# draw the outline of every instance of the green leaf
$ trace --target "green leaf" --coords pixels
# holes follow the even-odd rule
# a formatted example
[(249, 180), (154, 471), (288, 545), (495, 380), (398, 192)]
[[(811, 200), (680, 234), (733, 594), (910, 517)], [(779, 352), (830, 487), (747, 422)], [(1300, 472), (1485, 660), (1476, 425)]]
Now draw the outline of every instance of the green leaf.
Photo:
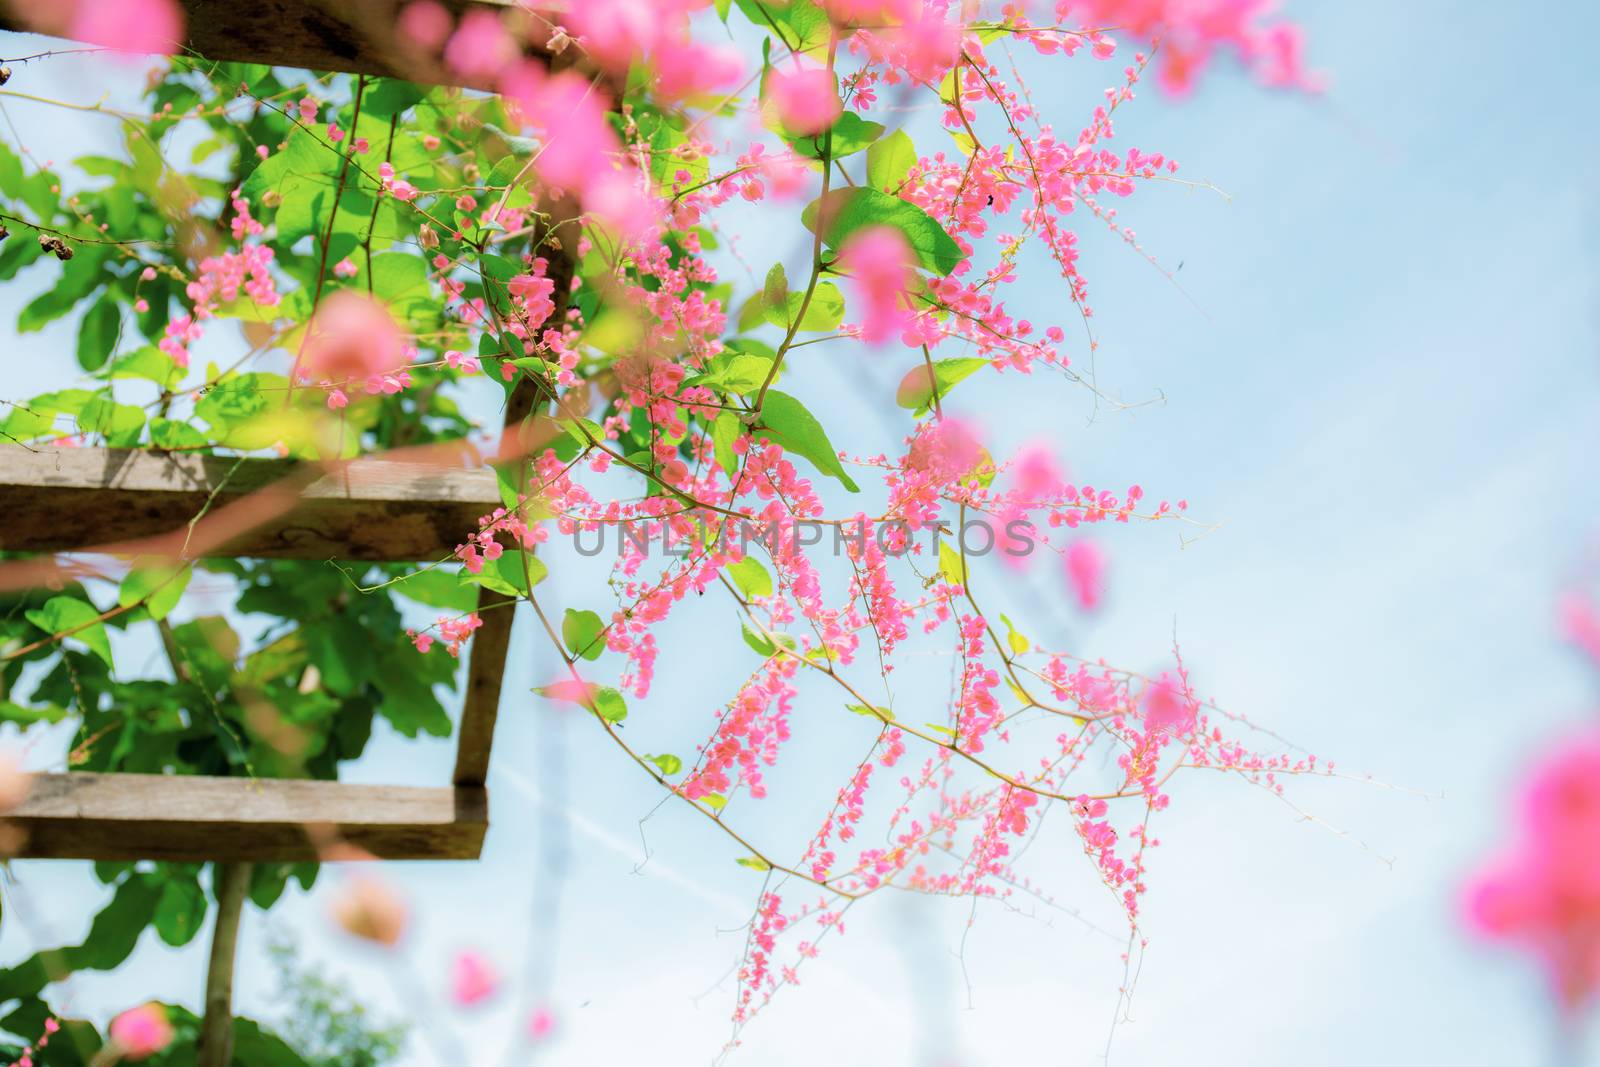
[(1024, 655), (1032, 649), (1032, 642), (1024, 635), (1017, 631), (1010, 619), (1003, 612), (999, 617), (1007, 629), (1007, 641), (1013, 655)]
[[(79, 246), (76, 256), (65, 264), (60, 280), (28, 304), (18, 313), (16, 329), (18, 333), (32, 332), (69, 313), (78, 302), (89, 295), (106, 280), (105, 264), (106, 252)], [(6, 243), (22, 243), (17, 237)]]
[(428, 286), (427, 265), (421, 257), (400, 253), (385, 253), (372, 258), (371, 279), (374, 295), (385, 301), (391, 301)]
[(601, 636), (606, 627), (599, 615), (593, 611), (567, 609), (564, 615), (562, 627), (562, 637), (571, 653), (591, 661), (598, 659), (605, 648), (605, 643)]
[(766, 305), (770, 307), (780, 307), (786, 304), (788, 293), (788, 282), (784, 267), (781, 262), (775, 264), (770, 268), (765, 280), (762, 295)]
[(697, 799), (704, 804), (714, 812), (719, 813), (726, 807), (727, 799), (724, 795), (715, 793), (707, 793)]
[(827, 157), (832, 160), (844, 158), (868, 148), (883, 134), (885, 127), (881, 124), (863, 119), (852, 111), (844, 110), (829, 130), (812, 136), (791, 137), (787, 141), (799, 156), (812, 159), (823, 159), (825, 147)]
[(201, 432), (178, 420), (157, 417), (150, 420), (150, 437), (152, 445), (158, 448), (171, 449), (197, 449), (205, 446), (209, 441)]
[(151, 618), (158, 620), (165, 618), (179, 602), (193, 571), (188, 565), (175, 564), (158, 557), (141, 557), (134, 561), (134, 567), (123, 580), (118, 590), (118, 604), (124, 607), (130, 607), (143, 601), (143, 608)]
[(767, 380), (773, 365), (773, 358), (764, 355), (731, 351), (720, 354), (711, 361), (705, 373), (689, 384), (702, 385), (723, 391), (746, 395), (756, 393)]
[(146, 345), (130, 353), (119, 357), (111, 365), (106, 376), (114, 380), (132, 378), (151, 381), (165, 388), (173, 384), (182, 377), (182, 372), (171, 357), (154, 346)]
[(252, 372), (231, 377), (208, 389), (195, 405), (195, 414), (206, 421), (212, 428), (221, 432), (240, 426), (269, 412), (274, 406), (281, 408), (289, 380), (283, 375), (259, 372)]
[[(829, 282), (822, 282), (815, 287), (808, 303), (803, 293), (788, 293), (782, 305), (767, 303), (764, 308), (764, 317), (772, 324), (786, 329), (798, 319), (797, 331), (826, 332), (836, 329), (844, 319), (846, 301), (837, 286)], [(804, 316), (800, 311), (802, 304), (806, 305)]]
[(712, 423), (712, 435), (715, 454), (718, 463), (730, 477), (736, 476), (738, 469), (738, 455), (733, 448), (733, 444), (743, 431), (743, 425), (737, 415), (731, 411), (722, 411)]
[(611, 723), (620, 723), (627, 717), (628, 711), (625, 700), (619, 691), (610, 687), (599, 687), (595, 693), (593, 700), (593, 710), (602, 718)]
[(805, 458), (825, 474), (836, 477), (849, 492), (859, 492), (859, 488), (846, 471), (821, 425), (801, 402), (789, 395), (775, 390), (769, 390), (763, 403), (760, 433), (789, 453)]
[(778, 654), (780, 648), (792, 651), (797, 647), (797, 642), (790, 634), (774, 633), (771, 638), (755, 629), (745, 622), (741, 622), (741, 634), (747, 645), (764, 658), (769, 658)]
[(883, 720), (893, 720), (894, 716), (892, 712), (887, 709), (861, 704), (849, 704), (845, 707), (853, 713), (867, 717)]
[(108, 293), (94, 304), (81, 320), (77, 341), (76, 354), (79, 365), (86, 371), (97, 371), (107, 362), (116, 343), (120, 322), (120, 315), (116, 301)]
[(908, 176), (918, 157), (911, 137), (903, 130), (897, 130), (874, 143), (867, 149), (867, 180), (872, 187), (891, 194), (896, 193)]
[(401, 114), (425, 98), (427, 90), (416, 84), (392, 78), (369, 79), (362, 101), (363, 114), (386, 118)]
[(129, 447), (136, 444), (143, 431), (146, 417), (143, 409), (133, 405), (116, 403), (109, 395), (93, 397), (76, 418), (81, 432), (103, 435), (112, 447)]
[(55, 723), (62, 721), (69, 713), (67, 709), (51, 704), (35, 707), (26, 707), (10, 701), (0, 701), (0, 721), (16, 723), (24, 729), (38, 722)]
[(99, 611), (87, 601), (64, 595), (50, 598), (42, 608), (26, 611), (26, 618), (36, 626), (55, 636), (74, 630), (71, 637), (85, 644), (110, 667), (114, 667), (108, 633), (104, 623), (99, 620)]
[(760, 872), (764, 872), (771, 869), (771, 865), (766, 861), (758, 857), (752, 856), (750, 857), (740, 857), (736, 859), (736, 863), (747, 868)]
[(957, 585), (965, 586), (967, 579), (967, 574), (965, 562), (961, 554), (941, 539), (939, 545), (939, 567), (941, 575), (950, 583)]
[(508, 597), (527, 596), (531, 591), (531, 586), (540, 583), (548, 574), (547, 568), (541, 560), (530, 553), (526, 555), (526, 571), (524, 567), (524, 553), (517, 550), (505, 550), (498, 559), (485, 562), (481, 572), (475, 575), (463, 568), (459, 580), (466, 584), (482, 586)]
[(169, 945), (176, 947), (186, 944), (199, 932), (208, 908), (208, 902), (198, 882), (192, 877), (168, 880), (162, 888), (155, 907), (153, 923), (160, 938)]
[(678, 773), (682, 768), (682, 761), (678, 756), (671, 754), (663, 754), (659, 755), (648, 755), (643, 758), (647, 761), (654, 764), (662, 775), (669, 777)]
[(862, 187), (832, 190), (825, 199), (814, 201), (802, 212), (802, 222), (815, 233), (820, 218), (825, 243), (836, 249), (854, 233), (870, 226), (891, 226), (901, 231), (922, 267), (941, 275), (947, 275), (966, 258), (959, 245), (935, 220), (919, 207), (899, 198), (875, 189)]
[(431, 607), (464, 612), (473, 611), (477, 602), (477, 594), (474, 589), (462, 586), (457, 572), (434, 567), (418, 571), (395, 583), (392, 587), (396, 593)]
[(728, 565), (725, 569), (730, 578), (747, 598), (771, 596), (774, 588), (772, 578), (760, 561), (747, 555), (744, 559)]
[(896, 402), (901, 407), (913, 409), (917, 416), (926, 413), (932, 405), (937, 387), (937, 395), (941, 400), (959, 383), (989, 364), (987, 359), (968, 357), (939, 360), (933, 363), (931, 372), (927, 363), (916, 366), (903, 377), (897, 389)]
[[(448, 657), (418, 657), (410, 644), (397, 641), (386, 649), (377, 662), (372, 681), (384, 694), (376, 710), (405, 737), (416, 737), (420, 732), (439, 737), (449, 736), (452, 728), (450, 718), (434, 693), (434, 683), (450, 680), (456, 663)], [(423, 671), (425, 666), (441, 672), (431, 676)]]

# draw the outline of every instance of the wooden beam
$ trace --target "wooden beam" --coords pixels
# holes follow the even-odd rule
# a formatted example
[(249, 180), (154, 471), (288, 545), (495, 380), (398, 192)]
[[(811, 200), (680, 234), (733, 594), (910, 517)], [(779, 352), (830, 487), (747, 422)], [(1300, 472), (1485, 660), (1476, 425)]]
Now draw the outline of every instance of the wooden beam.
[(57, 552), (84, 549), (176, 533), (169, 554), (184, 548), (186, 525), (210, 503), (209, 515), (269, 487), (291, 488), (295, 495), (269, 508), (266, 499), (254, 520), (242, 507), (236, 533), (190, 541), (188, 555), (391, 561), (437, 560), (448, 556), (501, 501), (493, 472), (380, 460), (355, 460), (326, 475), (289, 460), (251, 459), (99, 448), (37, 450), (0, 444), (0, 551)]
[(384, 860), (477, 859), (487, 826), (487, 794), (482, 788), (428, 788), (348, 784), (330, 781), (129, 774), (83, 773), (36, 775), (28, 799), (5, 820), (27, 834), (15, 858), (253, 862), (295, 862), (322, 859), (328, 846), (341, 842)]
[[(462, 81), (428, 57), (411, 53), (395, 36), (396, 19), (403, 0), (179, 0), (186, 16), (185, 50), (206, 59), (395, 77), (416, 82), (452, 84)], [(454, 17), (477, 9), (500, 13), (517, 8), (516, 0), (441, 0)], [(30, 27), (0, 10), (0, 29), (23, 30)]]
[[(516, 606), (485, 589), (480, 592), (478, 606), (482, 623), (472, 638), (464, 704), (458, 735), (458, 750), (453, 782), (459, 786), (481, 786), (486, 783), (502, 685), (502, 680)], [(554, 282), (552, 321), (563, 321), (576, 265), (575, 255), (579, 234), (575, 219), (566, 218), (555, 227), (556, 249), (550, 256), (549, 278)], [(533, 381), (524, 376), (511, 391), (503, 417), (503, 439), (532, 415), (541, 393)]]

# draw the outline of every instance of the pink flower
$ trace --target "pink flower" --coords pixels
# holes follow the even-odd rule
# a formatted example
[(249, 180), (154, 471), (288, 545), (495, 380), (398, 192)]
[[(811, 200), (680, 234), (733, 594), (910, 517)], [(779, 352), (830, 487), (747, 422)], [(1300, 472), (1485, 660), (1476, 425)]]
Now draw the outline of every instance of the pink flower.
[(77, 0), (65, 34), (72, 38), (127, 52), (172, 54), (178, 51), (183, 40), (184, 22), (182, 13), (173, 0)]
[(906, 468), (925, 474), (931, 482), (940, 483), (957, 481), (971, 474), (983, 459), (984, 450), (972, 426), (961, 419), (947, 417), (922, 426), (911, 444), (906, 457)]
[(358, 273), (358, 269), (355, 263), (347, 257), (335, 264), (333, 271), (336, 276), (343, 279), (347, 279), (353, 277)]
[(1184, 691), (1180, 682), (1164, 671), (1161, 676), (1147, 687), (1142, 699), (1142, 712), (1146, 730), (1152, 733), (1162, 731), (1183, 734), (1193, 729), (1197, 710), (1192, 700)]
[(1105, 565), (1104, 553), (1092, 542), (1087, 540), (1077, 540), (1070, 545), (1065, 556), (1066, 571), (1081, 608), (1091, 612), (1098, 607), (1104, 588), (1103, 576)]
[(436, 0), (416, 0), (402, 9), (396, 24), (401, 37), (421, 48), (430, 51), (440, 48), (452, 30), (452, 20), (447, 10)]
[(492, 80), (518, 57), (519, 51), (516, 44), (508, 34), (499, 15), (488, 10), (474, 9), (467, 13), (444, 48), (444, 61), (455, 72), (470, 78)]
[(499, 975), (486, 958), (476, 952), (462, 951), (455, 959), (452, 970), (452, 997), (456, 1004), (463, 1007), (474, 1006), (490, 998), (497, 992), (499, 985)]
[(312, 318), (303, 353), (303, 371), (313, 377), (338, 382), (366, 379), (396, 372), (408, 362), (405, 339), (384, 305), (371, 297), (349, 290), (340, 290), (327, 297)]
[(555, 1028), (555, 1019), (553, 1013), (546, 1007), (538, 1006), (529, 1015), (527, 1026), (529, 1037), (535, 1041), (541, 1041), (549, 1037)]
[(1036, 503), (1049, 499), (1063, 491), (1064, 477), (1050, 447), (1045, 442), (1035, 442), (1021, 449), (1013, 463), (1011, 469), (1016, 491), (1025, 502)]
[(603, 169), (610, 169), (609, 156), (621, 147), (608, 121), (605, 101), (586, 79), (574, 72), (568, 71), (548, 80), (538, 98), (534, 122), (544, 130), (544, 147), (538, 158), (538, 169), (546, 182), (573, 191), (580, 191)]
[(842, 104), (835, 87), (833, 75), (825, 68), (797, 65), (789, 69), (774, 69), (769, 76), (767, 87), (768, 98), (784, 128), (792, 134), (801, 136), (818, 134), (832, 126), (842, 112)]
[(900, 230), (886, 226), (874, 226), (859, 231), (848, 238), (839, 252), (838, 267), (850, 276), (862, 315), (861, 337), (870, 343), (880, 343), (900, 331), (907, 317), (905, 293), (912, 279), (912, 251)]
[(654, 65), (657, 75), (656, 91), (667, 99), (677, 99), (737, 84), (743, 75), (744, 67), (739, 55), (731, 49), (712, 47), (676, 40), (657, 48), (654, 57)]
[(152, 1002), (124, 1012), (113, 1019), (109, 1028), (109, 1036), (123, 1058), (129, 1060), (143, 1060), (163, 1050), (171, 1043), (174, 1033), (164, 1009), (160, 1004)]
[(659, 225), (660, 217), (655, 200), (642, 188), (640, 178), (630, 169), (622, 171), (610, 169), (598, 176), (585, 192), (585, 207), (626, 239), (633, 240), (641, 239)]
[(1521, 838), (1509, 852), (1468, 883), (1465, 904), (1468, 921), (1483, 935), (1522, 944), (1542, 961), (1563, 1008), (1571, 1012), (1591, 1001), (1600, 989), (1600, 737), (1591, 734), (1569, 741), (1534, 769), (1521, 804)]

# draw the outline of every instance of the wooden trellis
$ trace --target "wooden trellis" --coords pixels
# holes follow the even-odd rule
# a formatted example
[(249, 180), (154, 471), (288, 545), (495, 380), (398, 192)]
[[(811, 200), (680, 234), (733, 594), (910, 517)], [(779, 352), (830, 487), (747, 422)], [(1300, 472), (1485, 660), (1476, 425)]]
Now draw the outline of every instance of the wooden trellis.
[[(232, 1059), (232, 978), (236, 936), (252, 863), (323, 859), (334, 842), (383, 859), (476, 859), (488, 825), (487, 771), (514, 612), (500, 595), (482, 590), (477, 601), (482, 621), (469, 646), (467, 679), (453, 780), (449, 786), (371, 786), (322, 781), (154, 775), (70, 773), (38, 776), (28, 800), (7, 818), (27, 833), (18, 857), (117, 860), (213, 861), (217, 908), (196, 1057), (198, 1067), (225, 1067)], [(437, 560), (448, 556), (481, 517), (501, 504), (493, 473), (361, 459), (324, 472), (274, 460), (220, 458), (108, 449), (38, 450), (6, 445), (0, 449), (0, 550), (56, 552), (115, 543), (133, 550), (155, 538), (180, 540), (181, 554), (379, 561)], [(459, 84), (435, 59), (407, 52), (392, 34), (401, 0), (179, 0), (187, 17), (186, 53), (203, 58), (402, 78), (416, 83)], [(267, 517), (256, 516), (211, 541), (191, 545), (183, 532), (195, 515), (262, 498), (277, 501)], [(574, 270), (575, 224), (552, 217), (557, 247), (549, 254), (556, 322), (563, 316)], [(538, 390), (524, 379), (509, 396), (503, 422), (514, 427), (533, 414)], [(518, 0), (442, 0), (455, 17), (479, 9), (517, 17)], [(560, 57), (538, 56), (553, 67), (572, 61), (572, 51)], [(8, 23), (0, 0), (0, 29), (18, 28)]]
[[(486, 777), (513, 614), (503, 596), (484, 590), (478, 600), (483, 622), (472, 639), (453, 784), (441, 787), (386, 787), (190, 776), (40, 776), (30, 799), (9, 817), (30, 834), (18, 857), (98, 859), (263, 860), (313, 857), (319, 837), (346, 840), (383, 859), (456, 859), (477, 857), (487, 825)], [(333, 474), (295, 484), (296, 466), (286, 461), (224, 458), (112, 449), (37, 450), (0, 445), (0, 550), (61, 551), (173, 534), (200, 511), (276, 485), (295, 492), (295, 507), (197, 554), (362, 561), (435, 560), (446, 557), (485, 514), (501, 504), (493, 473), (365, 460), (344, 465)], [(392, 27), (404, 0), (180, 0), (186, 16), (186, 50), (201, 57), (453, 84), (460, 80), (423, 57), (398, 55)], [(523, 380), (508, 399), (504, 425), (522, 423), (534, 409), (535, 388)], [(573, 267), (568, 254), (551, 256), (558, 317), (563, 311)], [(515, 12), (517, 0), (444, 0), (453, 16), (479, 10)], [(0, 0), (0, 28), (17, 28), (7, 20)]]
[[(189, 520), (209, 507), (215, 514), (280, 487), (294, 506), (249, 519), (246, 530), (196, 554), (361, 561), (430, 561), (446, 558), (482, 516), (500, 504), (494, 473), (369, 459), (306, 477), (295, 462), (92, 448), (40, 450), (0, 445), (0, 550), (63, 551), (99, 546), (136, 546), (162, 536), (177, 555)], [(389, 859), (475, 859), (486, 829), (487, 798), (483, 786), (491, 727), (464, 717), (461, 739), (474, 738), (468, 762), (476, 772), (444, 787), (356, 786), (334, 782), (180, 776), (65, 773), (39, 776), (27, 801), (8, 818), (28, 833), (19, 858), (218, 860), (314, 860), (323, 844), (336, 839)], [(470, 654), (469, 690), (492, 683), (496, 699), (507, 641), (502, 637), (492, 649), (480, 643)]]

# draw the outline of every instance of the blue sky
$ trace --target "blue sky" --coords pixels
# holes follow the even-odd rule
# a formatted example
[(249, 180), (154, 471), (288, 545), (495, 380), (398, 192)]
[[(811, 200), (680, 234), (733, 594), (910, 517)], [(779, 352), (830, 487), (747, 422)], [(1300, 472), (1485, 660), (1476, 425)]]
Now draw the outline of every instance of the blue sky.
[[(1404, 789), (1341, 780), (1294, 783), (1291, 798), (1325, 825), (1238, 783), (1189, 779), (1160, 823), (1143, 926), (1150, 941), (1130, 1011), (1111, 1042), (1111, 1063), (1528, 1063), (1546, 1047), (1542, 991), (1531, 968), (1464, 940), (1455, 919), (1455, 886), (1504, 830), (1518, 767), (1596, 709), (1595, 679), (1555, 639), (1552, 604), (1600, 522), (1600, 348), (1597, 344), (1597, 75), (1585, 44), (1600, 34), (1600, 10), (1587, 3), (1290, 3), (1334, 89), (1321, 101), (1268, 94), (1224, 70), (1181, 106), (1148, 91), (1119, 123), (1120, 143), (1168, 153), (1228, 194), (1149, 187), (1121, 206), (1148, 250), (1176, 273), (1187, 296), (1110, 236), (1084, 228), (1084, 270), (1095, 292), (1099, 386), (1125, 399), (1163, 402), (1114, 413), (1061, 380), (973, 382), (956, 397), (1005, 446), (1048, 432), (1075, 474), (1189, 501), (1216, 530), (1184, 546), (1171, 527), (1119, 528), (1102, 540), (1112, 558), (1110, 603), (1092, 622), (1047, 605), (1061, 593), (1053, 573), (1010, 595), (1033, 637), (1135, 668), (1159, 665), (1176, 632), (1203, 691), (1326, 757)], [(666, 807), (639, 829), (659, 798), (592, 729), (525, 696), (550, 664), (523, 639), (511, 657), (491, 783), (495, 822), (480, 864), (392, 867), (419, 913), (402, 965), (438, 990), (449, 951), (464, 941), (518, 967), (526, 946), (553, 972), (563, 1035), (544, 1063), (706, 1062), (726, 1038), (732, 967), (758, 880), (692, 817)], [(749, 1029), (734, 1062), (884, 1064), (1093, 1063), (1105, 1050), (1121, 972), (1118, 943), (1060, 913), (979, 908), (961, 954), (969, 906), (897, 899), (870, 902), (804, 980)], [(741, 665), (689, 659), (699, 624), (732, 625), (707, 609), (668, 629), (657, 693), (634, 711), (640, 732), (711, 721), (702, 695)], [(204, 946), (172, 952), (149, 939), (120, 975), (74, 980), (74, 1009), (98, 1014), (150, 995), (196, 1003)], [(864, 381), (893, 382), (894, 357), (818, 346), (792, 382), (833, 424), (882, 427)], [(325, 888), (273, 914), (365, 999), (401, 1010), (386, 958), (324, 935)], [(38, 922), (60, 939), (82, 934), (96, 889), (78, 866), (18, 862), (13, 868)], [(1029, 856), (1036, 872), (1096, 924), (1117, 925), (1060, 825)], [(382, 738), (350, 778), (440, 783), (449, 777), (450, 745)], [(2, 338), (8, 395), (28, 395), (70, 364), (70, 331)], [(58, 156), (107, 137), (107, 126), (5, 100), (29, 142)], [(1036, 97), (1070, 126), (1121, 63), (1035, 87)], [(266, 924), (254, 913), (245, 926), (240, 1010), (270, 1015), (271, 985), (259, 964)], [(27, 70), (47, 94), (86, 101), (104, 74), (64, 61)], [(821, 726), (801, 734), (774, 783), (802, 790), (835, 736)], [(819, 723), (838, 709), (812, 691), (797, 704), (796, 722)], [(458, 1040), (506, 1025), (493, 1013), (456, 1022)], [(551, 596), (582, 594), (584, 571), (557, 571)], [(26, 951), (20, 924), (0, 930), (0, 960)], [(0, 289), (0, 324), (14, 320), (21, 284)], [(1047, 277), (1027, 297), (1039, 309), (1061, 304)], [(766, 816), (778, 828), (811, 816), (777, 803)], [(559, 882), (541, 870), (553, 844), (567, 855)], [(440, 1062), (420, 1041), (407, 1064)]]

